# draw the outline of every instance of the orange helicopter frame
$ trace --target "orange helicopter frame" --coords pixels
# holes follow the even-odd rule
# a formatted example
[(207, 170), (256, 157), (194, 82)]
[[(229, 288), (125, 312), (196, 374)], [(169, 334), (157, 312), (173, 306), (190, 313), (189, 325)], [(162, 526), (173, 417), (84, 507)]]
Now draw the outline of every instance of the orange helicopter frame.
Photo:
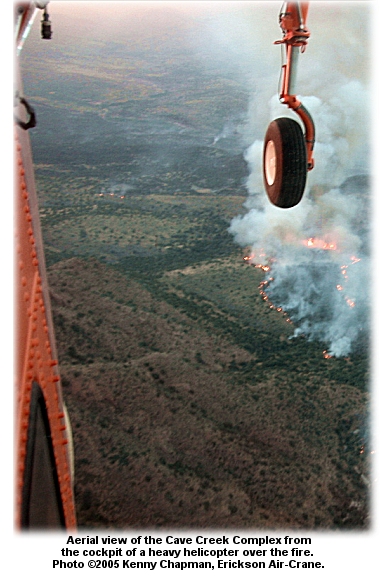
[[(33, 109), (22, 95), (22, 83), (16, 54), (15, 61), (15, 198), (14, 206), (15, 224), (15, 274), (14, 278), (16, 315), (15, 374), (16, 389), (15, 414), (15, 525), (18, 530), (53, 528), (76, 529), (76, 520), (73, 489), (73, 467), (70, 425), (63, 401), (48, 288), (31, 149), (28, 130), (36, 125), (36, 117)], [(45, 9), (42, 23), (42, 38), (51, 38), (51, 27), (46, 8), (47, 2), (15, 4), (16, 51), (20, 49), (38, 9)]]

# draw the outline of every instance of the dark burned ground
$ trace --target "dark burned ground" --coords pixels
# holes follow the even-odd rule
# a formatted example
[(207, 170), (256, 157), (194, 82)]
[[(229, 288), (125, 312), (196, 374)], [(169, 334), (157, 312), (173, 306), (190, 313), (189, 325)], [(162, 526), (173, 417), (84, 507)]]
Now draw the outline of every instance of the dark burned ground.
[(141, 527), (362, 528), (368, 525), (366, 453), (361, 453), (366, 396), (361, 377), (354, 379), (355, 360), (323, 360), (320, 345), (287, 340), (281, 332), (283, 321), (278, 321), (277, 332), (266, 333), (258, 317), (256, 333), (221, 308), (156, 280), (140, 281), (94, 259), (70, 258), (50, 266), (49, 274), (63, 388), (74, 434), (75, 456), (75, 491), (79, 527)]

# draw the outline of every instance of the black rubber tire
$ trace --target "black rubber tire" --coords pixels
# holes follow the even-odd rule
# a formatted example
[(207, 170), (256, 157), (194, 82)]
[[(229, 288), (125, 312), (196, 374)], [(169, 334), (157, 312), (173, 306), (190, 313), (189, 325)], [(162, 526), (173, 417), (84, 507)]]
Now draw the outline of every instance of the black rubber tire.
[(302, 198), (305, 188), (307, 172), (307, 156), (305, 139), (300, 124), (291, 118), (284, 117), (276, 119), (270, 123), (265, 136), (263, 159), (263, 175), (265, 188), (270, 202), (279, 208), (290, 208), (296, 206)]

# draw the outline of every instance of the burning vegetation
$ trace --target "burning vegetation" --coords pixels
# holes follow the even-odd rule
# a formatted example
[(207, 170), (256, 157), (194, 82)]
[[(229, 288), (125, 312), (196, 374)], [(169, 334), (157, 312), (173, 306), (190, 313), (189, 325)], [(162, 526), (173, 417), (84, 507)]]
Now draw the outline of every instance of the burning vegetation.
[[(260, 295), (262, 296), (263, 301), (267, 303), (270, 309), (275, 309), (285, 317), (286, 322), (293, 324), (291, 316), (282, 306), (271, 299), (269, 290), (271, 284), (276, 280), (272, 274), (273, 265), (277, 261), (273, 258), (268, 258), (263, 248), (261, 248), (257, 251), (252, 251), (243, 257), (243, 261), (263, 271), (266, 275), (265, 279), (261, 281), (258, 287)], [(339, 252), (337, 243), (331, 241), (327, 241), (320, 238), (309, 237), (309, 238), (302, 240), (302, 246), (311, 249), (322, 251), (332, 251)], [(349, 262), (340, 266), (340, 273), (346, 282), (349, 280), (348, 269), (355, 264), (361, 261), (361, 259), (352, 254)], [(337, 283), (334, 288), (341, 293), (347, 306), (352, 309), (356, 304), (355, 300), (344, 292), (345, 288), (342, 283)], [(327, 359), (334, 357), (328, 350), (323, 350), (323, 357)]]

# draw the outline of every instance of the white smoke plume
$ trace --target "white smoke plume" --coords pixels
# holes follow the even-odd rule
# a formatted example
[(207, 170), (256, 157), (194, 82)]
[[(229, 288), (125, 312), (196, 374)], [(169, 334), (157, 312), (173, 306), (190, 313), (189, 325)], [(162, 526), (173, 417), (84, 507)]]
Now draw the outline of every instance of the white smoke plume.
[[(249, 195), (245, 205), (248, 212), (233, 219), (229, 229), (238, 244), (250, 247), (251, 263), (267, 261), (271, 269), (266, 275), (265, 291), (270, 301), (287, 312), (294, 323), (294, 336), (304, 335), (310, 339), (324, 342), (330, 355), (345, 356), (356, 350), (369, 331), (370, 275), (369, 239), (370, 235), (369, 215), (370, 211), (369, 183), (370, 163), (370, 100), (367, 82), (368, 58), (364, 56), (369, 40), (362, 36), (369, 14), (368, 5), (360, 10), (357, 3), (333, 3), (331, 10), (336, 18), (336, 9), (342, 12), (333, 37), (324, 37), (320, 52), (316, 47), (308, 62), (308, 48), (299, 61), (304, 68), (301, 79), (304, 90), (312, 88), (313, 94), (299, 97), (313, 117), (316, 127), (315, 168), (309, 173), (304, 197), (298, 206), (287, 210), (276, 208), (267, 199), (262, 180), (262, 162), (263, 140), (266, 128), (262, 112), (268, 111), (267, 122), (281, 116), (289, 116), (299, 120), (296, 115), (279, 102), (277, 94), (268, 96), (266, 82), (264, 91), (256, 90), (253, 96), (247, 135), (251, 133), (251, 144), (245, 152), (250, 172), (247, 184)], [(328, 17), (329, 3), (315, 4), (310, 12), (308, 25), (312, 29), (313, 13), (317, 22)], [(350, 40), (341, 44), (344, 55), (336, 51), (338, 35), (343, 39), (343, 32)], [(364, 25), (364, 29), (358, 26), (358, 18)]]

